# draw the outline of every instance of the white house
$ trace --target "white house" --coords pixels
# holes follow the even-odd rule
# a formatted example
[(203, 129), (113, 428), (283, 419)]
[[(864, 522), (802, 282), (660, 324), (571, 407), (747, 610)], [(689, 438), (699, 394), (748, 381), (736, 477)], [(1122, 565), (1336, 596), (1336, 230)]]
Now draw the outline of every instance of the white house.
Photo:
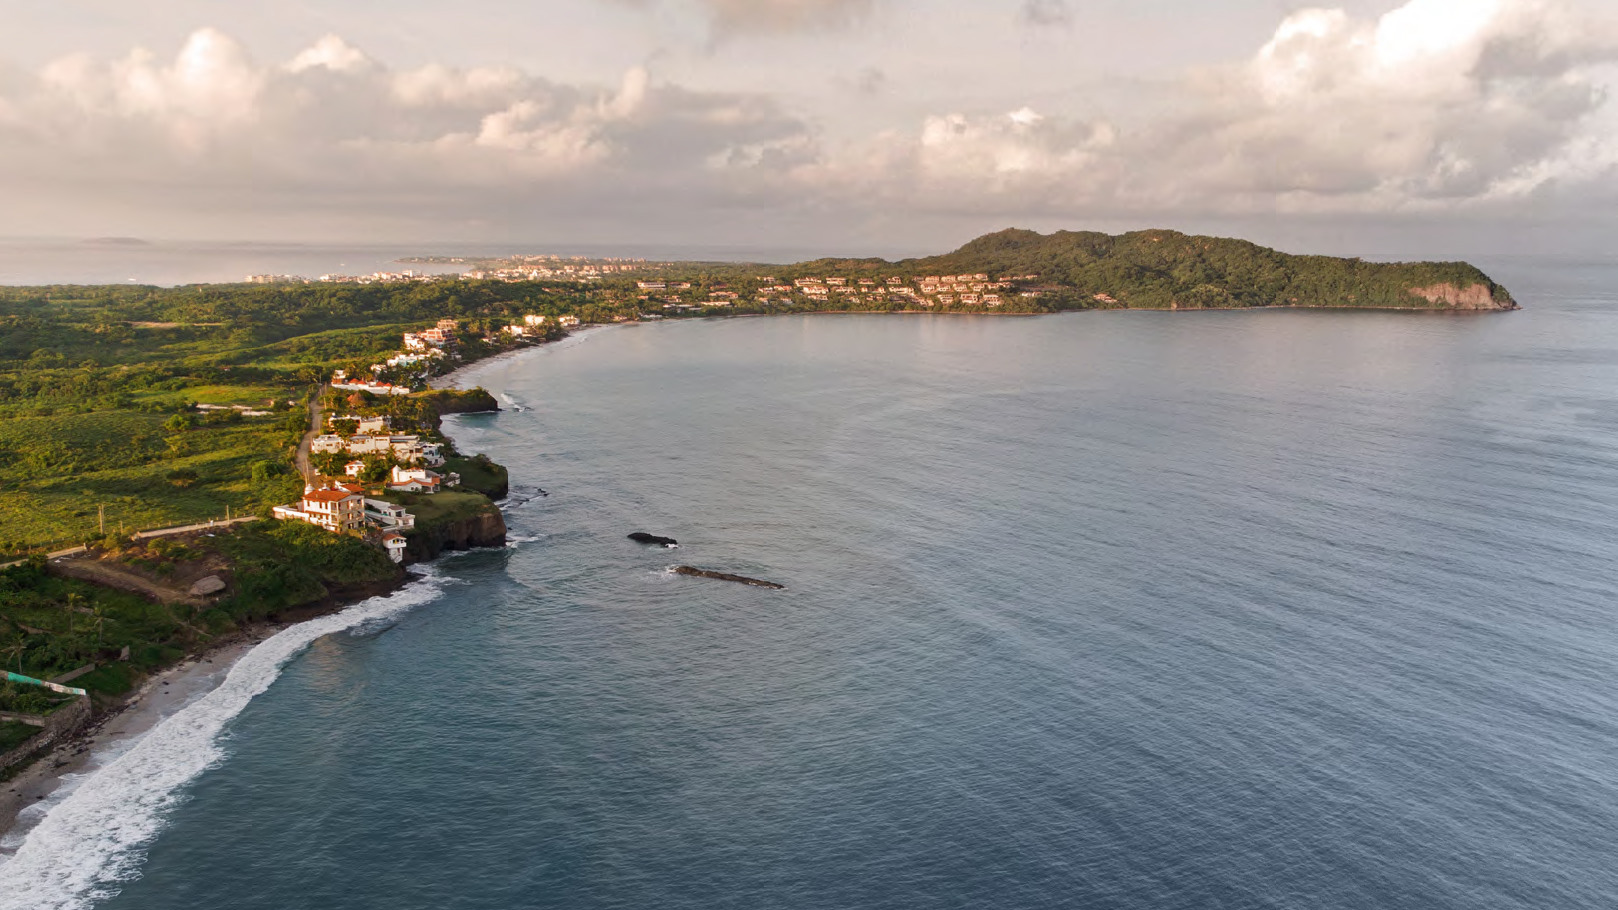
[(346, 444), (341, 435), (327, 434), (316, 437), (311, 444), (311, 451), (319, 454), (341, 452), (345, 450)]
[(337, 533), (357, 530), (364, 524), (362, 496), (344, 489), (306, 490), (301, 502), (292, 506), (275, 506), (272, 511), (276, 519), (304, 521)]
[(364, 502), (364, 517), (373, 526), (386, 530), (396, 531), (407, 530), (415, 527), (415, 517), (402, 506), (382, 500), (366, 498)]
[(383, 548), (393, 562), (402, 563), (407, 547), (407, 539), (401, 534), (394, 532), (387, 532), (382, 536)]
[(580, 320), (574, 316), (569, 315), (558, 317), (558, 323), (564, 327), (576, 327), (580, 325)]
[(442, 478), (438, 474), (424, 468), (402, 468), (396, 465), (392, 469), (388, 487), (391, 491), (437, 493), (442, 485)]

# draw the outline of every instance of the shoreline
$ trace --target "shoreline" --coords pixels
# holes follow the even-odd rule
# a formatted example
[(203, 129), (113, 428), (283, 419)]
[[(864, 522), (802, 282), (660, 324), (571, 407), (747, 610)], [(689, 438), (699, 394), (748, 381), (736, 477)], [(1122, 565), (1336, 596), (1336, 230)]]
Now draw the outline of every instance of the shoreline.
[[(0, 783), (0, 857), (12, 855), (17, 847), (11, 841), (31, 830), (66, 793), (62, 790), (68, 776), (93, 773), (113, 761), (161, 723), (213, 691), (224, 681), (232, 667), (263, 640), (296, 622), (256, 624), (216, 643), (172, 666), (151, 675), (142, 684), (76, 734), (20, 767), (12, 777)], [(27, 810), (42, 803), (47, 811), (27, 817)]]
[(568, 332), (567, 336), (561, 339), (518, 347), (462, 365), (451, 371), (428, 381), (429, 389), (460, 389), (462, 382), (471, 371), (523, 355), (544, 350), (573, 341), (579, 341), (605, 331), (623, 326), (647, 324), (648, 323), (619, 323), (581, 326), (576, 330)]
[[(284, 630), (319, 617), (331, 615), (372, 598), (392, 594), (418, 583), (422, 577), (408, 573), (385, 585), (333, 591), (320, 600), (287, 610), (282, 618), (250, 625), (147, 677), (138, 687), (105, 707), (92, 703), (92, 720), (79, 732), (11, 770), (8, 778), (0, 779), (0, 862), (15, 853), (32, 830), (87, 777), (110, 765), (159, 725), (219, 688), (239, 661), (267, 639)], [(541, 347), (511, 350), (464, 365), (428, 385), (432, 388), (454, 387), (439, 384), (475, 367)], [(39, 804), (45, 807), (43, 812), (28, 811)]]

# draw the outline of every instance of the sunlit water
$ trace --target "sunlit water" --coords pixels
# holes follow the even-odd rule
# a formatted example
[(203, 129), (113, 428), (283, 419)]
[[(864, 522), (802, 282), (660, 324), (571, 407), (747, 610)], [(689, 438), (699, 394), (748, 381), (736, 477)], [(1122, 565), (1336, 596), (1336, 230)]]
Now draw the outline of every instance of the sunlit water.
[[(618, 328), (483, 367), (471, 378), (504, 396), (505, 412), (456, 420), (456, 439), (511, 466), (522, 504), (508, 513), (516, 545), (441, 562), (434, 595), (379, 627), (321, 638), (225, 727), (219, 764), (175, 789), (180, 804), (133, 798), (166, 822), (145, 855), (118, 854), (140, 877), (102, 906), (124, 910), (185, 907), (511, 910), (533, 908), (1603, 908), (1618, 905), (1618, 407), (1618, 269), (1496, 267), (1529, 309), (1497, 317), (1307, 312), (1089, 314), (1035, 319), (840, 317), (750, 319)], [(679, 562), (778, 580), (784, 593), (669, 576)], [(680, 550), (644, 549), (623, 536), (638, 529), (679, 537)], [(63, 834), (61, 864), (79, 848)]]

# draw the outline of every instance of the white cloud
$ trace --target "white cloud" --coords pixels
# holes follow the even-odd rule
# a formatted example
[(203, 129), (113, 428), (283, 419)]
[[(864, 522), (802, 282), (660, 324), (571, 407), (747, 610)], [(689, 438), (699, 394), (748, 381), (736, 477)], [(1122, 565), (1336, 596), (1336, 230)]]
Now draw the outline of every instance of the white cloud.
[[(1618, 30), (1570, 0), (1411, 0), (1381, 18), (1358, 18), (1340, 9), (1309, 9), (1290, 15), (1244, 60), (1183, 75), (1156, 106), (1139, 106), (1126, 123), (1087, 112), (1089, 101), (1048, 91), (973, 110), (944, 110), (830, 146), (820, 127), (766, 94), (691, 90), (632, 66), (612, 85), (562, 84), (513, 66), (394, 68), (332, 35), (282, 61), (265, 63), (225, 33), (201, 29), (168, 58), (141, 49), (110, 59), (75, 54), (29, 72), (0, 68), (0, 193), (16, 210), (145, 212), (180, 225), (206, 212), (250, 222), (261, 212), (364, 214), (430, 231), (443, 224), (486, 220), (492, 233), (571, 224), (587, 215), (609, 226), (719, 224), (737, 212), (770, 225), (818, 224), (830, 232), (860, 221), (932, 215), (977, 217), (986, 223), (1043, 216), (1078, 224), (1093, 218), (1308, 213), (1472, 212), (1556, 200), (1587, 207), (1618, 194), (1618, 120), (1606, 98), (1618, 65)], [(747, 5), (713, 0), (707, 7), (737, 28), (808, 27), (863, 13), (869, 3), (836, 0)], [(870, 88), (860, 116), (871, 117), (910, 82), (883, 67), (842, 86)]]
[(273, 197), (277, 206), (416, 206), (424, 220), (448, 211), (467, 216), (485, 205), (589, 206), (663, 195), (682, 201), (728, 192), (711, 163), (718, 160), (764, 167), (766, 157), (747, 151), (769, 143), (813, 144), (810, 128), (765, 97), (736, 93), (696, 92), (657, 83), (645, 68), (631, 68), (616, 87), (556, 84), (511, 67), (389, 69), (333, 35), (322, 39), (282, 64), (260, 63), (231, 37), (206, 28), (193, 34), (171, 60), (141, 49), (109, 62), (78, 54), (0, 83), (0, 191), (9, 196), (77, 200), (90, 207), (110, 200), (163, 212), (209, 207), (220, 193), (251, 206)]
[(678, 8), (696, 7), (706, 17), (714, 32), (722, 35), (747, 32), (760, 33), (782, 33), (847, 26), (869, 15), (875, 4), (875, 0), (614, 0), (616, 2), (649, 9), (660, 5)]
[(1288, 16), (1249, 61), (1190, 75), (1171, 108), (1123, 126), (1024, 108), (1005, 114), (951, 114), (929, 117), (916, 132), (881, 135), (866, 147), (805, 175), (807, 179), (884, 195), (920, 193), (919, 204), (1002, 213), (1029, 207), (1042, 212), (1392, 212), (1492, 203), (1610, 178), (1618, 136), (1592, 117), (1608, 100), (1600, 66), (1618, 58), (1618, 36), (1608, 23), (1553, 0), (1412, 0), (1377, 20), (1359, 20), (1338, 9), (1309, 9)]

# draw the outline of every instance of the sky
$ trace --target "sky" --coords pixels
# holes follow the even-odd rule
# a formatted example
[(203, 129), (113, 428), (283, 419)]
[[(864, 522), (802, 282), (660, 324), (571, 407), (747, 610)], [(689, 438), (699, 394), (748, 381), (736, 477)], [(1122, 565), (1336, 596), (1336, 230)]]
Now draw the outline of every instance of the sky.
[(369, 0), (227, 4), (211, 0), (6, 0), (0, 15), (0, 236), (363, 242), (771, 247), (849, 255), (934, 253), (1000, 227), (1120, 230), (1155, 227), (1238, 235), (1290, 249), (1327, 252), (1604, 251), (1618, 224), (1618, 4), (1605, 0), (1349, 0), (1314, 8), (1273, 0), (555, 0), (540, 2)]

